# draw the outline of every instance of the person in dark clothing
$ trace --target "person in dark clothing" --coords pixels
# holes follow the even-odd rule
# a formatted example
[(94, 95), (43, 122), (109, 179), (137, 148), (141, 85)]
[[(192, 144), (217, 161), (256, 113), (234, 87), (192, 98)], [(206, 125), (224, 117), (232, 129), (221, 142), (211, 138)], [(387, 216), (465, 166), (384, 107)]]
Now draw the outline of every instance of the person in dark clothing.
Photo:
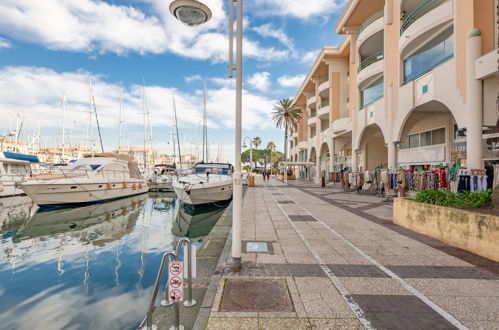
[(267, 171), (266, 174), (266, 180), (269, 181), (270, 179), (270, 172)]
[(266, 173), (267, 172), (263, 171), (262, 172), (263, 181), (267, 180), (266, 179)]

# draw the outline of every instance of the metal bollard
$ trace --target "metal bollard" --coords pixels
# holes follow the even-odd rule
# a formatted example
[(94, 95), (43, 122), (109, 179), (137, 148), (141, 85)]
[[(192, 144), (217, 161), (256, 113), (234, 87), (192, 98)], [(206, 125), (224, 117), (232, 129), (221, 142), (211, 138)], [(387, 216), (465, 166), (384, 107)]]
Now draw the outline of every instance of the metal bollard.
[(192, 272), (194, 264), (195, 261), (193, 257), (192, 242), (189, 241), (187, 244), (187, 255), (184, 255), (184, 263), (185, 265), (187, 260), (188, 269), (187, 276), (187, 299), (182, 303), (186, 307), (192, 307), (196, 304), (196, 300), (192, 298)]

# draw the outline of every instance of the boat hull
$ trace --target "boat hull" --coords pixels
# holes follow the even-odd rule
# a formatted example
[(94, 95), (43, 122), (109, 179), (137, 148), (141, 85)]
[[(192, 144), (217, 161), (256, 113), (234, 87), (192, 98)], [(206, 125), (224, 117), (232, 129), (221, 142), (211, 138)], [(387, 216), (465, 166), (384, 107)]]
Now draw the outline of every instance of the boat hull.
[(142, 194), (147, 192), (148, 188), (146, 184), (142, 182), (129, 182), (125, 184), (122, 182), (110, 182), (108, 183), (83, 183), (61, 184), (56, 183), (52, 184), (40, 183), (26, 183), (21, 186), (24, 192), (38, 205), (43, 208), (64, 207), (80, 206), (109, 201), (130, 196)]
[(20, 188), (16, 187), (16, 183), (20, 183), (22, 181), (21, 179), (17, 181), (0, 180), (0, 198), (3, 197), (9, 197), (13, 196), (24, 195), (24, 191)]
[(150, 182), (148, 183), (149, 189), (149, 191), (154, 192), (164, 192), (173, 191), (173, 189), (172, 182)]
[(232, 197), (232, 187), (233, 183), (232, 180), (225, 180), (222, 182), (209, 183), (186, 184), (176, 181), (173, 183), (173, 187), (178, 198), (182, 203), (186, 203), (192, 205), (197, 205), (213, 203), (230, 200)]

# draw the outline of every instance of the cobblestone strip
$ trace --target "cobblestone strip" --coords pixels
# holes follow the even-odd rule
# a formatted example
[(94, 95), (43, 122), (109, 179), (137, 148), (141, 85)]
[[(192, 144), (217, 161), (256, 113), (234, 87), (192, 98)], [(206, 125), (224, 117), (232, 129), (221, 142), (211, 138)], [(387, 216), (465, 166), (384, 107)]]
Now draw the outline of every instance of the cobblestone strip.
[[(334, 234), (358, 253), (392, 278), (396, 280), (407, 290), (422, 301), (441, 316), (457, 328), (463, 330), (467, 328), (451, 315), (437, 305), (432, 301), (401, 278), (392, 271), (378, 262), (339, 233), (321, 220), (316, 217), (305, 208), (298, 203), (286, 193), (284, 193), (285, 196), (309, 215), (313, 217), (327, 229)], [(281, 210), (303, 240), (304, 240), (303, 236), (298, 230), (278, 203), (276, 203)], [(319, 261), (320, 257), (317, 260), (323, 269), (327, 269), (332, 275), (331, 279), (335, 279), (338, 282), (337, 278), (332, 273), (330, 269), (323, 263)], [(360, 310), (359, 304), (355, 303), (355, 306)], [(361, 311), (362, 316), (365, 320), (365, 317)], [(309, 246), (308, 241), (305, 245)], [(350, 301), (354, 301), (353, 300), (350, 296)], [(371, 326), (370, 322), (368, 326)]]
[[(319, 265), (323, 271), (329, 278), (333, 284), (337, 289), (354, 314), (365, 329), (375, 329), (369, 320), (365, 317), (364, 313), (360, 307), (357, 303), (348, 292), (335, 275), (328, 266), (322, 259), (317, 252), (306, 239), (293, 222), (277, 200), (270, 194), (275, 203), (281, 211), (291, 226), (295, 231), (302, 241)], [(263, 185), (268, 189), (266, 184)], [(288, 197), (287, 194), (282, 194)], [(272, 188), (277, 189), (275, 186)]]

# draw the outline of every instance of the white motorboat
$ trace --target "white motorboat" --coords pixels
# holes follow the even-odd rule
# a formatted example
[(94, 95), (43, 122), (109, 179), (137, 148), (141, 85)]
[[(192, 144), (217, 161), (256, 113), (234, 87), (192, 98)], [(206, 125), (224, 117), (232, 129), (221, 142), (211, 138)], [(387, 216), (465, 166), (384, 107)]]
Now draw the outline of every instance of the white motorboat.
[(199, 163), (194, 166), (191, 174), (180, 177), (173, 181), (173, 187), (178, 198), (181, 202), (193, 205), (213, 203), (232, 199), (233, 184), (232, 173), (233, 170), (232, 165), (219, 163)]
[(126, 155), (107, 153), (101, 153), (92, 155), (85, 155), (83, 159), (78, 160), (62, 169), (57, 170), (41, 175), (32, 174), (28, 180), (21, 184), (23, 191), (37, 204), (41, 207), (62, 207), (79, 206), (107, 201), (148, 192), (148, 186), (140, 173), (136, 162), (130, 157)]
[(39, 162), (37, 156), (8, 152), (0, 152), (0, 197), (6, 197), (24, 194), (23, 190), (16, 186), (24, 180), (25, 176), (29, 174), (31, 169), (31, 164)]
[(169, 165), (156, 165), (151, 174), (148, 178), (147, 181), (149, 187), (149, 191), (156, 192), (161, 192), (172, 191), (173, 189), (172, 183), (176, 176), (175, 168)]

